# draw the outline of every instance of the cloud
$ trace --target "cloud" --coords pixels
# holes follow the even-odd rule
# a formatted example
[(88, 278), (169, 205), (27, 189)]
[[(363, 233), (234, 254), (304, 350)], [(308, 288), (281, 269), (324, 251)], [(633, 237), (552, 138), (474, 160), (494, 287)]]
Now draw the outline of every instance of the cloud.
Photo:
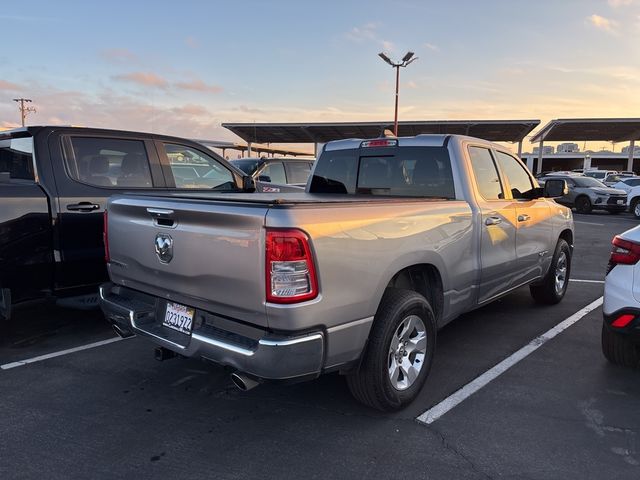
[(617, 35), (618, 33), (617, 28), (619, 23), (614, 20), (606, 18), (596, 14), (594, 14), (589, 17), (587, 17), (587, 21), (594, 27), (610, 34)]
[(366, 41), (372, 41), (376, 40), (376, 32), (379, 25), (376, 23), (371, 22), (359, 27), (354, 27), (346, 34), (346, 38), (357, 43), (362, 43)]
[(424, 46), (427, 49), (433, 51), (439, 51), (440, 49), (439, 47), (433, 44), (429, 43), (425, 43)]
[(624, 6), (628, 6), (635, 2), (633, 1), (635, 0), (608, 0), (608, 4), (613, 8), (616, 8)]
[(245, 105), (241, 105), (236, 108), (236, 110), (245, 113), (259, 114), (263, 114), (267, 113), (264, 110), (256, 108), (251, 108)]
[(381, 42), (383, 50), (387, 52), (391, 52), (394, 51), (394, 45), (393, 43), (389, 41), (383, 40)]
[(188, 36), (184, 41), (185, 44), (189, 47), (194, 49), (199, 47), (200, 46), (200, 42), (193, 36)]
[(201, 116), (210, 115), (207, 109), (199, 105), (188, 104), (186, 105), (172, 108), (171, 111), (175, 113), (180, 115), (195, 116)]
[(413, 81), (408, 81), (406, 84), (407, 87), (413, 89), (417, 89), (418, 87), (417, 83)]
[(136, 54), (125, 48), (112, 48), (100, 51), (100, 56), (104, 59), (111, 62), (118, 63), (124, 63), (134, 61), (138, 58)]
[(163, 78), (156, 74), (148, 72), (132, 72), (132, 73), (114, 76), (113, 78), (117, 80), (131, 82), (143, 86), (148, 87), (167, 88), (168, 84), (167, 80)]
[(197, 79), (187, 82), (179, 82), (175, 83), (175, 86), (180, 89), (200, 92), (207, 93), (212, 93), (216, 94), (222, 92), (223, 88), (217, 85), (209, 84), (206, 83), (201, 80)]
[(17, 91), (21, 90), (21, 87), (17, 84), (10, 82), (2, 80), (0, 80), (0, 90)]

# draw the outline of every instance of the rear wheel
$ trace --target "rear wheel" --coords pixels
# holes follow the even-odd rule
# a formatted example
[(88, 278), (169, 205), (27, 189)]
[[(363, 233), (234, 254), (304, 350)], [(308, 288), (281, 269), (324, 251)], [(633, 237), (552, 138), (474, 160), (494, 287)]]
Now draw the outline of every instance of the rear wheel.
[(634, 368), (640, 368), (640, 346), (634, 343), (628, 338), (618, 333), (611, 331), (607, 326), (603, 324), (601, 338), (602, 351), (606, 359), (613, 364)]
[(571, 251), (567, 242), (563, 239), (559, 239), (556, 247), (548, 273), (540, 283), (530, 285), (530, 292), (535, 302), (542, 304), (556, 304), (560, 302), (565, 295), (569, 280), (571, 267)]
[(592, 209), (592, 205), (590, 200), (589, 198), (585, 196), (581, 196), (576, 199), (575, 204), (576, 209), (578, 213), (581, 213), (586, 214), (590, 213)]
[(347, 383), (352, 394), (360, 402), (370, 407), (384, 411), (400, 410), (414, 400), (420, 391), (428, 375), (432, 362), (435, 347), (436, 329), (435, 317), (429, 302), (421, 295), (413, 291), (394, 289), (388, 289), (383, 298), (375, 318), (361, 366), (357, 372), (347, 376)]
[(636, 219), (640, 219), (640, 198), (636, 198), (632, 200), (630, 208), (631, 211), (634, 215)]

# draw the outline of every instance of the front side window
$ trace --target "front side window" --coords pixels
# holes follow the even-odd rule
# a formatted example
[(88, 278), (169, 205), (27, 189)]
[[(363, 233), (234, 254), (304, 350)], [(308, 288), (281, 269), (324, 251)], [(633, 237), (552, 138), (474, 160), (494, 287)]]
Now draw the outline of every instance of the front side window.
[(510, 185), (512, 195), (514, 199), (523, 199), (532, 198), (533, 185), (529, 176), (523, 165), (510, 155), (498, 151), (496, 154), (498, 162)]
[(23, 137), (21, 138), (11, 138), (0, 140), (0, 173), (8, 173), (10, 179), (35, 180), (35, 175), (33, 157), (33, 141), (32, 137)]
[(274, 162), (266, 165), (260, 172), (259, 176), (266, 176), (270, 178), (269, 182), (280, 184), (286, 184), (287, 182), (284, 166), (281, 162)]
[(310, 173), (311, 169), (311, 164), (307, 162), (297, 162), (289, 162), (286, 164), (287, 168), (288, 178), (290, 184), (302, 184), (306, 183)]
[(92, 137), (80, 137), (70, 136), (69, 140), (71, 147), (71, 152), (67, 151), (65, 157), (70, 176), (76, 180), (94, 186), (104, 187), (149, 188), (153, 186), (146, 149), (143, 141), (123, 139)]
[(213, 157), (187, 146), (165, 143), (164, 146), (171, 170), (173, 174), (176, 188), (189, 189), (237, 190), (232, 172)]
[(475, 176), (478, 189), (484, 199), (489, 200), (504, 199), (504, 195), (501, 184), (498, 172), (493, 160), (490, 150), (486, 148), (470, 146), (468, 150), (469, 152), (472, 168)]

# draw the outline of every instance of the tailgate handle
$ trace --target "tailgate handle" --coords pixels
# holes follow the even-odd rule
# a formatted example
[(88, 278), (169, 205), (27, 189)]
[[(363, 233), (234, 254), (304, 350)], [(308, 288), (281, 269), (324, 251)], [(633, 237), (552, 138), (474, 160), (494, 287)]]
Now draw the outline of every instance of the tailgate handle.
[(157, 226), (166, 227), (170, 228), (175, 226), (175, 222), (171, 215), (173, 215), (174, 211), (169, 209), (147, 208), (147, 212), (151, 214), (154, 218), (154, 222)]
[(73, 204), (69, 204), (66, 206), (67, 210), (72, 211), (80, 211), (89, 212), (94, 210), (98, 210), (101, 206), (98, 204), (93, 203), (89, 202), (78, 202), (80, 203)]

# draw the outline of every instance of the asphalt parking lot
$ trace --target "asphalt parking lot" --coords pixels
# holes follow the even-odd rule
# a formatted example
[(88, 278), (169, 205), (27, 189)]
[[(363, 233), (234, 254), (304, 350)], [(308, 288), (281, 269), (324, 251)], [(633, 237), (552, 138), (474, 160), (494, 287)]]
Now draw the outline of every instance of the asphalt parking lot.
[(571, 283), (563, 303), (552, 307), (535, 306), (526, 287), (495, 303), (457, 319), (440, 332), (433, 370), (420, 397), (406, 410), (389, 416), (362, 407), (351, 398), (342, 377), (330, 374), (312, 382), (287, 386), (265, 385), (246, 393), (236, 390), (225, 371), (196, 360), (176, 359), (160, 363), (154, 360), (152, 344), (138, 338), (114, 342), (30, 363), (22, 361), (114, 338), (99, 312), (81, 312), (41, 305), (20, 308), (0, 339), (0, 434), (0, 478), (334, 478), (475, 478), (588, 479), (640, 478), (640, 373), (612, 366), (605, 361), (600, 350), (601, 307), (595, 308), (429, 425), (415, 419), (546, 332), (599, 299), (612, 236), (638, 224), (630, 215), (589, 214), (576, 216), (576, 238)]

